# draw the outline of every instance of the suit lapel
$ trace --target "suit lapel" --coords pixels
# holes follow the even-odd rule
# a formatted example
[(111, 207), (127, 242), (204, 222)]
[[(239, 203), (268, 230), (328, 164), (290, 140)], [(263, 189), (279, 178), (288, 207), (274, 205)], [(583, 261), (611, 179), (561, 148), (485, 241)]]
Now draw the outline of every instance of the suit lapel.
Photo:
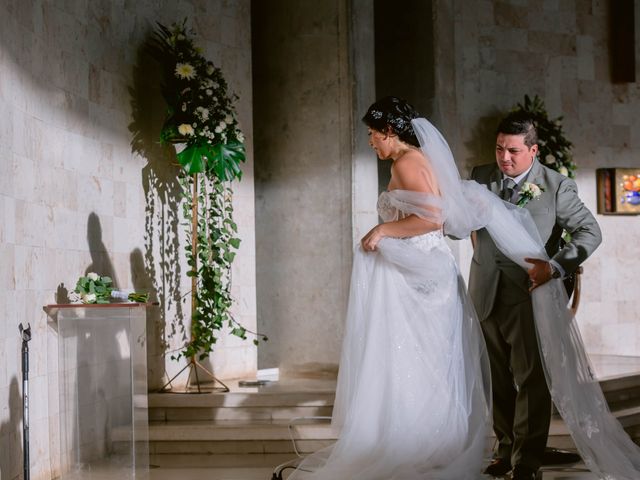
[(543, 172), (542, 167), (538, 160), (534, 160), (534, 163), (529, 173), (522, 183), (526, 182), (538, 184), (541, 182)]
[(500, 169), (496, 165), (490, 176), (488, 186), (491, 191), (499, 196), (502, 189), (502, 175)]

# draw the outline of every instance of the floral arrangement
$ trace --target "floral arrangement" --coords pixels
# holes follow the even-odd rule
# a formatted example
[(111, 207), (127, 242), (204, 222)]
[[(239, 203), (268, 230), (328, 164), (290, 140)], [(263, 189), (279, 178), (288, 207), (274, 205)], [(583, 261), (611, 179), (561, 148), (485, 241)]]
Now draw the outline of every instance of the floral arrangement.
[(545, 191), (544, 187), (541, 186), (534, 183), (526, 182), (522, 186), (516, 205), (519, 207), (523, 207), (531, 200), (537, 199), (540, 197), (541, 193)]
[(110, 302), (111, 294), (113, 289), (111, 277), (105, 276), (100, 276), (94, 272), (90, 272), (85, 276), (81, 276), (78, 280), (74, 291), (76, 295), (70, 295), (70, 300), (73, 302), (78, 300), (86, 304), (92, 304), (96, 303), (103, 304)]
[(545, 165), (570, 178), (575, 178), (575, 173), (576, 165), (573, 160), (571, 153), (572, 143), (566, 139), (562, 130), (561, 121), (563, 117), (559, 117), (554, 120), (550, 119), (546, 110), (544, 103), (537, 95), (532, 99), (526, 94), (523, 103), (519, 103), (512, 111), (520, 111), (528, 113), (533, 119), (538, 135), (539, 159)]
[(160, 138), (163, 143), (185, 143), (186, 147), (177, 154), (178, 161), (188, 174), (204, 172), (214, 174), (223, 181), (240, 178), (242, 174), (238, 164), (245, 161), (244, 137), (238, 126), (233, 105), (238, 96), (227, 94), (228, 87), (221, 70), (203, 56), (203, 50), (194, 44), (192, 31), (187, 31), (185, 19), (182, 23), (173, 23), (170, 28), (158, 23), (152, 47), (152, 52), (163, 68), (163, 79), (162, 92), (167, 104), (167, 117), (161, 130)]
[(139, 303), (146, 303), (149, 297), (149, 293), (140, 293), (136, 292), (126, 293), (113, 289), (112, 279), (107, 276), (101, 276), (94, 272), (91, 272), (84, 276), (79, 277), (74, 291), (69, 294), (69, 300), (73, 303), (96, 304), (103, 304), (110, 303), (111, 298), (129, 301)]

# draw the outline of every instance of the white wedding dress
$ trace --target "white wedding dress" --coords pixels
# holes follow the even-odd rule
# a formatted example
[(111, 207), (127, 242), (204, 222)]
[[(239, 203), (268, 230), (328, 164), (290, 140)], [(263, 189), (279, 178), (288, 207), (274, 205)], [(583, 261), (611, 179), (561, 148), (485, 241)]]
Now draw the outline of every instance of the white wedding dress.
[[(480, 327), (453, 258), (440, 232), (403, 239), (384, 238), (378, 245), (378, 251), (366, 253), (356, 248), (351, 284), (351, 288), (332, 424), (340, 438), (333, 446), (310, 455), (288, 479), (293, 480), (461, 480), (483, 478), (480, 471), (489, 423), (490, 397), (489, 368)], [(587, 356), (561, 280), (556, 278), (533, 290), (532, 297), (535, 324), (547, 383), (552, 397), (586, 466), (602, 480), (636, 480), (640, 478), (640, 448), (632, 441), (609, 410)], [(379, 200), (379, 214), (386, 222), (411, 213), (444, 225), (447, 236), (464, 239), (473, 231), (486, 228), (499, 249), (522, 268), (528, 268), (525, 257), (549, 260), (536, 228), (527, 210), (510, 205), (474, 181), (462, 181), (447, 143), (438, 130), (423, 117), (411, 122), (438, 186), (441, 197), (406, 191), (383, 192)]]
[[(489, 369), (479, 326), (452, 254), (440, 230), (404, 239), (385, 238), (379, 243), (377, 252), (365, 252), (358, 247), (355, 252), (345, 336), (342, 351), (332, 424), (340, 437), (336, 444), (305, 459), (290, 479), (362, 480), (471, 479), (479, 478), (489, 425)], [(440, 209), (440, 199), (431, 195), (397, 190), (381, 194), (378, 205), (380, 215), (386, 222), (411, 213), (427, 217)]]

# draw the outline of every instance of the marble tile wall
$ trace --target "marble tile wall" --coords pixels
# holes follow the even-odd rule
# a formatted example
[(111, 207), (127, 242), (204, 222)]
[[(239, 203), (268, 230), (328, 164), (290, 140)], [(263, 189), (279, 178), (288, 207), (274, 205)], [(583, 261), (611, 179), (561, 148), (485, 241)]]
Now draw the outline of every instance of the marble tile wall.
[[(602, 167), (640, 167), (640, 83), (611, 84), (609, 70), (607, 1), (601, 0), (496, 1), (482, 0), (442, 0), (436, 2), (438, 99), (440, 116), (438, 120), (451, 143), (461, 168), (468, 171), (472, 166), (493, 161), (494, 130), (500, 115), (522, 100), (525, 94), (538, 95), (544, 100), (551, 117), (564, 116), (563, 125), (567, 138), (574, 143), (573, 155), (578, 166), (576, 177), (581, 197), (591, 211), (596, 212), (596, 192), (595, 169)], [(640, 251), (640, 217), (597, 216), (604, 235), (602, 246), (585, 263), (583, 298), (577, 318), (588, 350), (593, 353), (640, 356), (640, 311), (637, 307), (637, 268)], [(640, 21), (640, 1), (635, 1), (636, 18)]]
[[(236, 109), (249, 146), (253, 140), (249, 1), (205, 0), (152, 1), (106, 0), (90, 1), (7, 0), (0, 2), (0, 239), (0, 450), (0, 478), (8, 480), (19, 477), (22, 468), (21, 425), (22, 421), (19, 322), (30, 322), (33, 330), (31, 349), (31, 458), (33, 479), (49, 478), (57, 469), (54, 440), (58, 424), (56, 408), (56, 340), (41, 306), (56, 302), (58, 288), (73, 289), (77, 277), (89, 270), (112, 275), (120, 287), (155, 290), (162, 306), (149, 314), (148, 329), (149, 378), (151, 388), (161, 383), (165, 368), (172, 373), (181, 366), (162, 357), (164, 341), (173, 348), (180, 346), (180, 335), (169, 336), (176, 317), (189, 318), (189, 303), (179, 304), (179, 297), (190, 291), (181, 254), (184, 239), (179, 226), (173, 153), (157, 144), (157, 134), (165, 113), (159, 92), (157, 72), (140, 49), (157, 20), (166, 24), (189, 17), (207, 56), (222, 68), (228, 81), (240, 98)], [(242, 243), (233, 274), (236, 317), (253, 330), (256, 322), (253, 162), (250, 146), (242, 181), (234, 185), (234, 205)], [(256, 372), (256, 351), (252, 343), (231, 342), (220, 344), (216, 355), (225, 359), (215, 366), (217, 375), (225, 377)]]

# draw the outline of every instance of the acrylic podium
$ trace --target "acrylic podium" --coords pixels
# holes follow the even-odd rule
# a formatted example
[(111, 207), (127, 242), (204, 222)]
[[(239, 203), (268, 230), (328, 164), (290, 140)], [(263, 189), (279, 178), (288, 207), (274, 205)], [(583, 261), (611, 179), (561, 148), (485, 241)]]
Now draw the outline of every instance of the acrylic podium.
[(96, 480), (106, 478), (133, 479), (148, 478), (148, 451), (147, 375), (146, 356), (146, 304), (120, 303), (99, 305), (49, 305), (45, 307), (51, 327), (57, 331), (58, 390), (60, 423), (59, 440), (60, 459), (59, 470), (61, 480), (79, 479)]

